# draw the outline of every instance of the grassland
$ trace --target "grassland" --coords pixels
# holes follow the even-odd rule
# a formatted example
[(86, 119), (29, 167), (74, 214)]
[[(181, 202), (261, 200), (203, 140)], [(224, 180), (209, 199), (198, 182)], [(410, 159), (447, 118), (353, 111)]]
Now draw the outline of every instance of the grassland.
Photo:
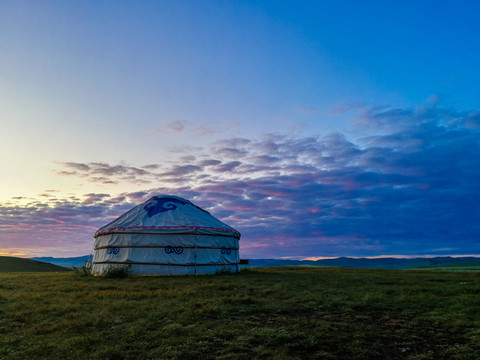
[(442, 271), (480, 271), (480, 260), (475, 260), (477, 261), (471, 261), (451, 262), (446, 264), (432, 265), (428, 267), (424, 267), (423, 269)]
[(193, 277), (131, 277), (124, 279), (108, 279), (81, 275), (77, 273), (0, 273), (0, 359), (9, 359), (350, 359), (480, 359), (480, 274), (472, 272), (406, 271), (297, 267), (255, 268), (237, 274)]

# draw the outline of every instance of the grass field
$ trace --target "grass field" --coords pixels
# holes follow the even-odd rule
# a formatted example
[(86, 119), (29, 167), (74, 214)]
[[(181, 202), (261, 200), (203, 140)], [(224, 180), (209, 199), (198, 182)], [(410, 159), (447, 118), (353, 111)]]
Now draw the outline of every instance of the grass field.
[(193, 277), (131, 277), (124, 279), (113, 279), (85, 276), (73, 272), (61, 273), (0, 273), (0, 359), (303, 359), (480, 359), (480, 274), (472, 272), (404, 271), (298, 267), (284, 268), (253, 268), (237, 274)]
[(432, 266), (430, 266), (423, 269), (445, 271), (480, 271), (480, 261), (464, 261), (460, 262), (454, 262)]

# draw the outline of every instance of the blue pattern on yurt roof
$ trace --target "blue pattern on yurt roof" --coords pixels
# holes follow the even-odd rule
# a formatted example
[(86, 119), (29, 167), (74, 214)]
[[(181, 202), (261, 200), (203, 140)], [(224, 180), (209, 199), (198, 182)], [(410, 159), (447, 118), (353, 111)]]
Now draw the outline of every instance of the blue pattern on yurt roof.
[(161, 198), (156, 196), (149, 199), (155, 201), (155, 203), (151, 202), (147, 203), (143, 209), (147, 211), (149, 218), (159, 213), (170, 211), (177, 209), (177, 205), (173, 204), (175, 203), (183, 205), (187, 204), (187, 202), (174, 198)]

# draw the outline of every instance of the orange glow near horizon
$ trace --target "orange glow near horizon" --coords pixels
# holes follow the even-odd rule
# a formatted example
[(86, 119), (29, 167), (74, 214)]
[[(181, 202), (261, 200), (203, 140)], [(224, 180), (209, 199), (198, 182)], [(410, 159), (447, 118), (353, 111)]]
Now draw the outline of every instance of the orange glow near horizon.
[(27, 258), (28, 256), (28, 254), (23, 251), (17, 251), (17, 249), (1, 249), (0, 247), (0, 256), (7, 256), (18, 257)]

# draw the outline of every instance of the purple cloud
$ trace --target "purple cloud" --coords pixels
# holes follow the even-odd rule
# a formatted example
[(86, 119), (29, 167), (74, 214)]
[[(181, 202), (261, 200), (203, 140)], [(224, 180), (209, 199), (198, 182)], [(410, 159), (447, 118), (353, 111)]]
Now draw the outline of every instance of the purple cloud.
[(210, 166), (220, 165), (222, 161), (211, 159), (207, 160), (204, 160), (199, 163), (199, 166), (205, 167)]
[(135, 205), (158, 193), (172, 193), (187, 198), (241, 232), (241, 251), (243, 257), (320, 256), (366, 256), (403, 254), (408, 255), (480, 254), (478, 238), (480, 213), (478, 185), (480, 181), (480, 133), (478, 111), (467, 112), (430, 106), (416, 109), (362, 108), (353, 120), (365, 132), (354, 141), (341, 134), (323, 136), (295, 137), (268, 135), (261, 139), (226, 139), (207, 147), (183, 152), (176, 162), (169, 165), (151, 165), (140, 167), (99, 163), (64, 163), (65, 170), (73, 173), (69, 176), (83, 176), (92, 181), (116, 181), (123, 178), (150, 181), (151, 189), (117, 195), (103, 194), (86, 194), (82, 198), (58, 199), (47, 197), (28, 206), (4, 205), (0, 207), (0, 233), (3, 238), (29, 247), (34, 242), (40, 247), (73, 244), (72, 249), (87, 249), (93, 242), (92, 236), (96, 229)]
[(162, 125), (157, 129), (149, 131), (151, 135), (158, 135), (167, 133), (177, 133), (175, 134), (186, 132), (188, 131), (196, 135), (201, 136), (207, 136), (212, 134), (216, 131), (214, 131), (201, 125), (198, 125), (185, 120), (176, 120)]
[(217, 166), (214, 170), (214, 171), (219, 172), (228, 172), (233, 170), (242, 164), (240, 161), (231, 161)]
[(185, 121), (174, 121), (165, 125), (165, 128), (170, 130), (176, 133), (178, 133), (184, 130), (186, 123)]
[(103, 162), (83, 163), (78, 163), (67, 162), (63, 163), (58, 163), (67, 169), (55, 171), (59, 175), (86, 178), (90, 181), (93, 182), (105, 184), (116, 184), (120, 182), (129, 182), (135, 184), (147, 184), (155, 177), (156, 173), (152, 171), (158, 169), (159, 165), (155, 164), (151, 164), (140, 167), (129, 166), (124, 164), (111, 165)]

